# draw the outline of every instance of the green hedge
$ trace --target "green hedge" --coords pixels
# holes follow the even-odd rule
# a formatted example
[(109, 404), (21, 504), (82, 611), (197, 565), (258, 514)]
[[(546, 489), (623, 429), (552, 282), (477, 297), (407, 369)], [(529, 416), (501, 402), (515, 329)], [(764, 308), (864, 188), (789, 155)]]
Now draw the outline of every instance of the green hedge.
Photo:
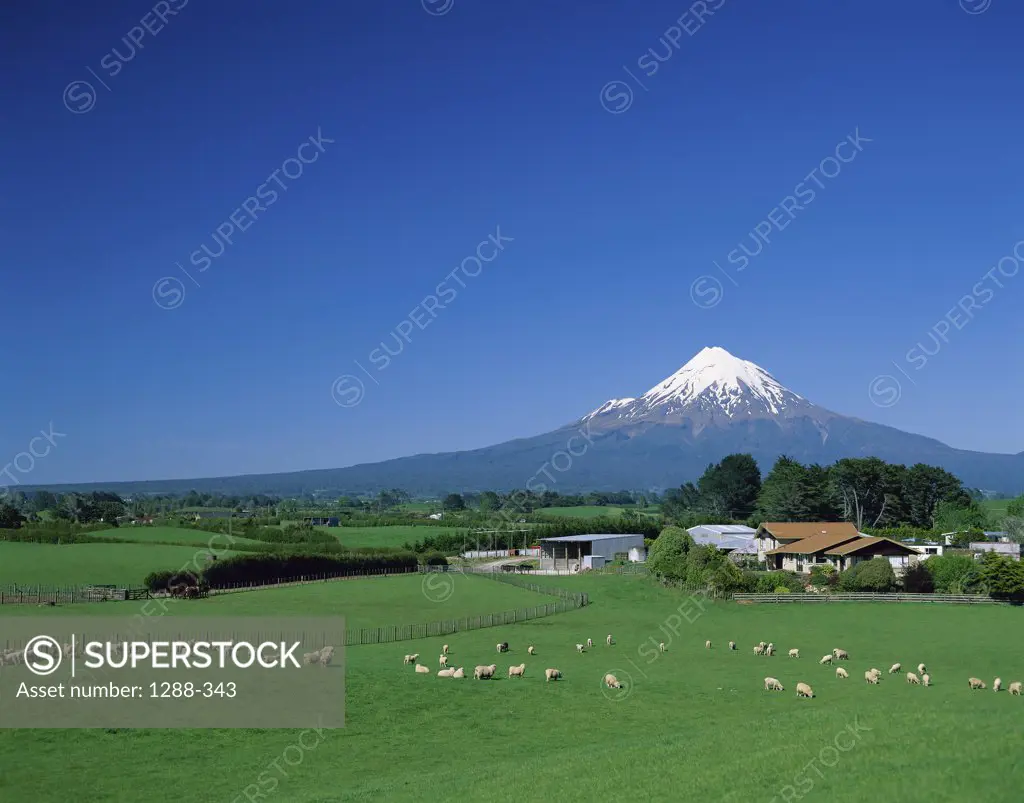
[(416, 555), (408, 553), (385, 555), (290, 553), (269, 553), (237, 555), (219, 560), (205, 569), (202, 577), (213, 588), (250, 583), (254, 584), (278, 582), (300, 577), (316, 575), (334, 577), (363, 575), (389, 570), (415, 572), (418, 566)]

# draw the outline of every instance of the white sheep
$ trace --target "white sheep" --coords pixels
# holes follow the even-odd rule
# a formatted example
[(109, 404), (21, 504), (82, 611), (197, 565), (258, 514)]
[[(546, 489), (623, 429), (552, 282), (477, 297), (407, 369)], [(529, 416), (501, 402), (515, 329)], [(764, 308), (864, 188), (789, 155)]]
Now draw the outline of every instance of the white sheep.
[(799, 649), (795, 648), (789, 650), (788, 654), (790, 658), (799, 658)]
[(529, 645), (528, 648), (528, 654), (532, 656), (533, 655), (535, 655), (535, 648), (533, 645)]
[(982, 681), (974, 676), (969, 679), (969, 688), (973, 690), (976, 689), (986, 689), (986, 684)]
[(993, 683), (993, 691), (997, 692), (1001, 689), (1002, 685), (1001, 678), (996, 677)]
[(443, 668), (447, 667), (447, 655), (443, 654), (439, 656), (439, 665)]
[(901, 671), (901, 663), (894, 663), (891, 667), (888, 674), (895, 674)]
[(518, 666), (510, 666), (508, 670), (508, 678), (517, 677), (523, 677), (525, 672), (526, 665), (527, 664), (523, 663)]
[(920, 685), (920, 680), (917, 674), (911, 672), (907, 672), (906, 675), (907, 684)]
[(465, 675), (463, 667), (459, 667), (455, 670), (451, 676), (452, 678), (461, 679), (465, 677)]
[(920, 663), (917, 668), (917, 672), (920, 676), (921, 675), (925, 674), (927, 671), (926, 666), (922, 663)]
[(488, 679), (493, 678), (494, 673), (496, 670), (496, 665), (485, 666), (481, 665), (475, 668), (474, 673), (474, 679)]
[(613, 643), (613, 639), (611, 634), (608, 634), (606, 638), (606, 645), (610, 647)]
[(773, 677), (764, 677), (764, 689), (771, 691), (784, 691), (784, 687), (779, 680)]
[(833, 650), (834, 659), (839, 660), (848, 660), (849, 658), (847, 651), (837, 648)]
[(736, 643), (733, 641), (729, 641), (728, 644), (728, 649), (731, 650), (736, 650), (737, 648)]
[(416, 673), (420, 673), (429, 674), (431, 670), (427, 666), (416, 663), (415, 668)]
[(773, 656), (777, 650), (773, 644), (769, 644), (765, 650), (765, 654), (768, 656)]
[(767, 647), (767, 643), (763, 641), (760, 641), (758, 645), (762, 650), (762, 651)]
[(449, 678), (453, 676), (455, 669), (453, 668), (449, 668), (445, 669), (438, 670), (437, 677), (445, 677)]
[(592, 648), (593, 646), (593, 642), (591, 638), (588, 638), (586, 644), (587, 648)]
[(576, 645), (576, 649), (581, 655), (584, 651), (584, 645), (581, 643), (577, 643)]
[(609, 673), (604, 676), (604, 683), (607, 688), (622, 689), (622, 684), (618, 680), (615, 675)]
[(798, 683), (796, 689), (796, 693), (798, 697), (814, 698), (814, 693), (812, 689), (808, 684), (802, 683)]
[(660, 642), (659, 644), (659, 648), (660, 652), (666, 652), (666, 646), (664, 642)]
[(502, 653), (503, 651), (503, 643), (499, 643), (496, 645), (496, 649), (498, 653)]
[(449, 646), (448, 644), (444, 644), (442, 648), (442, 654), (447, 655), (449, 651)]
[(316, 651), (312, 652), (303, 654), (303, 663), (306, 665), (310, 665), (319, 662), (321, 654), (320, 651)]
[(840, 666), (841, 667), (836, 667), (836, 677), (844, 679), (848, 678), (848, 674), (847, 670)]
[(545, 674), (546, 682), (553, 680), (559, 680), (562, 676), (561, 672), (557, 669), (551, 668), (545, 669)]
[(1015, 681), (1010, 684), (1008, 688), (1009, 695), (1021, 696), (1023, 688), (1022, 687), (1022, 683), (1019, 681)]
[(879, 681), (880, 676), (869, 670), (864, 673), (864, 676), (867, 683), (877, 685)]
[(820, 659), (819, 664), (824, 665), (831, 665), (833, 658), (833, 654), (827, 654)]
[(765, 647), (764, 647), (759, 644), (753, 648), (754, 655), (763, 655), (765, 651)]
[(403, 664), (413, 664), (418, 660), (419, 654), (408, 654), (404, 656)]
[(882, 674), (880, 670), (874, 667), (870, 669), (870, 672), (877, 676), (877, 677), (881, 678)]
[(922, 681), (922, 685), (926, 687), (930, 686), (930, 675), (926, 673), (923, 674), (921, 679)]
[(330, 664), (336, 649), (332, 646), (325, 646), (320, 652), (319, 662), (322, 667), (326, 667)]
[(712, 644), (711, 640), (706, 640), (705, 644), (705, 648), (707, 649), (711, 649), (712, 645)]

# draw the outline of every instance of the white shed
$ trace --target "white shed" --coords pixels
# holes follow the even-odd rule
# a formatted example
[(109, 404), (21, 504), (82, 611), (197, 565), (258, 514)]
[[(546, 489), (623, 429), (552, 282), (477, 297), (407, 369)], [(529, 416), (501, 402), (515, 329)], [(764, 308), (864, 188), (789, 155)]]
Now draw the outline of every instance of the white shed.
[(562, 570), (577, 571), (584, 568), (584, 558), (591, 556), (602, 556), (609, 559), (620, 553), (629, 554), (631, 550), (644, 550), (644, 537), (642, 533), (633, 534), (583, 534), (541, 539), (540, 570)]

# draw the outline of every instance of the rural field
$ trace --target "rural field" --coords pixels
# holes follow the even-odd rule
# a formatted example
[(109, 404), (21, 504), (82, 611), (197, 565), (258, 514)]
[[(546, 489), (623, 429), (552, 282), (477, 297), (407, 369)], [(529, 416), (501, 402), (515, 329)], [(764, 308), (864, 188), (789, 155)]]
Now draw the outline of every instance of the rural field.
[(369, 527), (317, 527), (317, 529), (327, 532), (336, 538), (342, 544), (353, 547), (401, 547), (406, 543), (413, 543), (431, 535), (436, 536), (457, 531), (457, 528), (408, 525), (397, 525), (393, 526)]
[[(589, 607), (525, 623), (386, 645), (351, 647), (346, 650), (346, 728), (323, 732), (298, 766), (289, 766), (268, 798), (297, 803), (337, 801), (456, 799), (515, 801), (602, 799), (612, 788), (641, 800), (784, 801), (1018, 801), (1024, 778), (1018, 739), (1024, 699), (990, 691), (993, 677), (1024, 681), (1024, 641), (1012, 636), (1020, 630), (1021, 610), (1011, 607), (862, 603), (783, 606), (696, 602), (684, 592), (659, 586), (642, 577), (598, 575), (530, 580), (590, 593)], [(241, 801), (262, 799), (256, 780), (297, 741), (298, 731), (82, 731), (22, 730), (0, 732), (0, 798), (40, 801), (66, 801), (69, 789), (88, 790), (89, 800), (124, 803), (193, 800)], [(176, 603), (175, 611), (223, 613), (341, 612), (357, 620), (402, 623), (413, 610), (422, 618), (443, 618), (455, 609), (487, 613), (507, 591), (510, 605), (544, 603), (552, 598), (481, 578), (456, 576), (452, 595), (440, 606), (421, 596), (421, 578), (363, 579)], [(495, 681), (452, 680), (416, 674), (401, 662), (405, 652), (419, 652), (433, 669), (442, 642), (451, 644), (451, 665), (499, 664)], [(907, 669), (926, 662), (934, 684), (930, 689), (908, 685), (901, 675), (886, 675), (879, 686), (866, 686), (862, 673), (874, 665), (885, 671), (897, 660)], [(816, 660), (835, 646), (848, 650), (850, 679), (842, 680)], [(762, 639), (779, 645), (777, 657), (754, 657), (750, 647)], [(621, 690), (602, 689), (601, 678), (610, 671), (627, 685)], [(798, 680), (814, 686), (814, 700), (794, 696)], [(970, 692), (966, 682), (971, 674), (986, 680), (989, 690)], [(781, 679), (785, 692), (763, 691), (767, 674)], [(507, 679), (507, 666), (526, 662), (525, 678)], [(545, 684), (545, 667), (560, 668), (563, 680)], [(573, 644), (593, 637), (594, 649), (578, 655)], [(493, 644), (506, 640), (511, 653), (496, 657)], [(800, 647), (801, 659), (786, 658), (790, 647)], [(740, 645), (736, 653), (725, 649), (730, 638)], [(192, 783), (201, 783), (201, 792), (183, 792)]]
[[(150, 526), (127, 526), (90, 533), (89, 535), (105, 538), (114, 538), (139, 543), (172, 542), (205, 546), (211, 545), (218, 550), (229, 543), (226, 536), (210, 532), (169, 526)], [(236, 534), (232, 534), (231, 538), (250, 543), (261, 543), (250, 539), (243, 538)]]
[[(63, 587), (91, 584), (114, 584), (138, 587), (149, 572), (162, 569), (176, 570), (195, 560), (201, 568), (209, 549), (199, 543), (194, 547), (139, 543), (83, 543), (62, 545), (14, 542), (0, 542), (0, 585)], [(216, 548), (225, 541), (219, 541), (214, 544), (216, 556), (224, 557), (230, 555), (230, 551)]]

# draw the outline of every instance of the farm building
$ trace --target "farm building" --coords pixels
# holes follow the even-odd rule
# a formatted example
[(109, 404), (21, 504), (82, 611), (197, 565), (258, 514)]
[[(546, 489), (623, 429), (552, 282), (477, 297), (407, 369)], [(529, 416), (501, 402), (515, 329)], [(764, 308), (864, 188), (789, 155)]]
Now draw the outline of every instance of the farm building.
[[(843, 571), (862, 561), (878, 557), (888, 558), (895, 572), (902, 572), (922, 554), (917, 548), (885, 538), (868, 536), (860, 532), (850, 523), (812, 523), (804, 524), (784, 523), (761, 526), (758, 530), (760, 538), (762, 528), (771, 527), (765, 540), (769, 537), (782, 542), (780, 546), (764, 551), (765, 559), (771, 568), (806, 574), (816, 565), (832, 567), (838, 571)], [(800, 532), (809, 532), (807, 537), (790, 540), (791, 536)]]
[(1014, 560), (1020, 561), (1021, 557), (1021, 545), (1016, 543), (988, 542), (980, 542), (976, 543), (970, 543), (969, 548), (974, 554), (975, 559), (983, 559), (984, 553), (991, 552), (1010, 557)]
[(753, 528), (743, 525), (716, 525), (712, 524), (693, 527), (686, 530), (698, 545), (711, 545), (717, 547), (720, 551), (728, 553), (731, 557), (748, 556), (753, 556), (757, 554), (757, 544), (754, 538), (757, 531)]
[(307, 517), (302, 521), (312, 526), (320, 526), (335, 527), (339, 526), (339, 517)]
[(902, 574), (912, 564), (923, 558), (920, 549), (886, 538), (866, 536), (825, 551), (826, 558), (832, 559), (838, 571), (845, 571), (860, 562), (878, 557), (886, 557), (897, 575)]
[(621, 553), (628, 555), (628, 559), (634, 562), (642, 562), (646, 556), (643, 534), (582, 534), (549, 538), (540, 540), (540, 570), (563, 570), (578, 571), (589, 567), (598, 568), (606, 562), (612, 561), (615, 555)]
[(837, 545), (862, 535), (851, 522), (767, 522), (761, 524), (756, 530), (754, 538), (757, 545), (758, 561), (766, 561), (769, 553), (796, 542), (818, 536), (831, 536), (836, 539), (831, 545)]

